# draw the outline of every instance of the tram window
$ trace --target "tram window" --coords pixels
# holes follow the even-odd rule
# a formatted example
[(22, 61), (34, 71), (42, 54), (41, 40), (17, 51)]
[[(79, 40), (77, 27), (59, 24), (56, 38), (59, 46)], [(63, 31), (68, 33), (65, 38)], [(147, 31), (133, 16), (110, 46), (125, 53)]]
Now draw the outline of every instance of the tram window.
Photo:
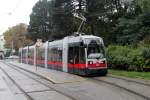
[(36, 49), (36, 59), (39, 59), (40, 54), (39, 49)]
[(28, 53), (28, 57), (29, 59), (31, 55), (31, 51), (29, 49)]
[(42, 53), (40, 48), (37, 48), (37, 53), (36, 51), (37, 55), (36, 58), (40, 60), (41, 60), (41, 57)]
[(28, 53), (28, 57), (29, 59), (31, 55), (31, 51), (29, 49)]
[(42, 54), (41, 57), (43, 61), (45, 58), (45, 49), (42, 48), (41, 50), (42, 52)]
[(41, 59), (41, 49), (38, 49), (38, 53), (37, 56), (38, 54), (38, 59), (42, 60)]
[(52, 61), (51, 60), (51, 48), (48, 48), (48, 60)]
[(28, 56), (30, 59), (32, 57), (32, 53), (30, 49), (29, 51)]
[(33, 60), (34, 56), (34, 49), (31, 49), (32, 54), (31, 52), (31, 57)]
[(74, 63), (77, 64), (79, 63), (79, 47), (75, 46), (74, 49)]
[(77, 64), (80, 63), (85, 63), (85, 52), (84, 47), (75, 46), (73, 47), (69, 47), (68, 58), (68, 62), (71, 63)]
[(57, 52), (57, 48), (52, 48), (51, 51), (51, 60), (53, 61), (57, 61), (57, 55), (56, 57)]
[(52, 49), (54, 50), (54, 61), (57, 61), (57, 48)]
[(56, 61), (59, 61), (59, 48), (57, 46), (56, 51)]
[(55, 57), (54, 54), (54, 50), (55, 49), (51, 48), (51, 61), (54, 61)]
[(68, 61), (69, 63), (73, 63), (74, 62), (73, 55), (74, 57), (73, 47), (69, 47), (68, 56)]
[(22, 49), (22, 57), (24, 57), (24, 51)]
[(24, 50), (22, 50), (22, 55), (24, 58)]
[(80, 47), (79, 57), (80, 55), (79, 59), (80, 57), (79, 63), (83, 63), (81, 64), (85, 63), (85, 51), (84, 47)]
[(26, 55), (26, 51), (24, 50), (23, 50), (23, 57), (26, 57), (25, 53)]
[(88, 45), (88, 47), (87, 54), (89, 59), (102, 58), (104, 58), (105, 55), (104, 48), (102, 45), (96, 44), (94, 44), (90, 45), (92, 44)]
[(48, 53), (48, 60), (52, 61), (51, 55), (52, 57), (52, 52), (51, 48), (49, 48)]
[(58, 51), (58, 61), (62, 61), (62, 48), (59, 48)]
[(60, 61), (62, 61), (62, 49), (60, 52)]
[(58, 61), (58, 48), (55, 48), (55, 61)]

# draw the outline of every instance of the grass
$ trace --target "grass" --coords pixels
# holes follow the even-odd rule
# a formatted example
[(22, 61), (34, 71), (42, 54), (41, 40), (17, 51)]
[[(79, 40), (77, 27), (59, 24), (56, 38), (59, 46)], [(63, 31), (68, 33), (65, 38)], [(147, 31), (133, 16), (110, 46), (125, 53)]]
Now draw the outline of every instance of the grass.
[(133, 71), (129, 72), (131, 71), (126, 71), (114, 70), (110, 69), (108, 73), (114, 75), (122, 76), (132, 78), (138, 78), (146, 80), (150, 80), (150, 72), (131, 72)]

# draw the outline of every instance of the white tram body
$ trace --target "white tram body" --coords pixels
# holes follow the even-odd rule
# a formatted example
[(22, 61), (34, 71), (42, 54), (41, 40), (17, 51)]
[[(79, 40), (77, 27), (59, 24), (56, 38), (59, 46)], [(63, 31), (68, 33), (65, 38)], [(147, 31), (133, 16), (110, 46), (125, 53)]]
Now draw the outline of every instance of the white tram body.
[(50, 42), (44, 42), (42, 46), (37, 48), (35, 45), (22, 48), (19, 49), (20, 58), (20, 62), (34, 65), (52, 69), (58, 70), (75, 74), (82, 75), (90, 75), (95, 74), (106, 75), (107, 73), (107, 63), (106, 59), (105, 54), (103, 39), (99, 37), (91, 35), (82, 35), (80, 36), (70, 36), (66, 37), (61, 40), (58, 40)]

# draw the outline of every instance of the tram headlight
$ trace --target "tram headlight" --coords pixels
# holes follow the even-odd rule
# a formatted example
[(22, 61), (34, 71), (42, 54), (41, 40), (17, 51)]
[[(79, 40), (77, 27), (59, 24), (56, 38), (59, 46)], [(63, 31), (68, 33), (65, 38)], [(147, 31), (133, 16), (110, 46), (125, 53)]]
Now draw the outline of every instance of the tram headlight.
[(93, 61), (88, 61), (88, 64), (93, 64)]

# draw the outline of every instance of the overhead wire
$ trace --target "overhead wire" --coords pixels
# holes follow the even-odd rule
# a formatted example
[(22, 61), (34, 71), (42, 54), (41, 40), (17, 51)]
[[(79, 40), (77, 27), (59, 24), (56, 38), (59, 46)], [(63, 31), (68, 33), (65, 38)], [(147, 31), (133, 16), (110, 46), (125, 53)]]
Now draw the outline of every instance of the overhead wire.
[(19, 0), (18, 2), (12, 11), (8, 13), (10, 15), (17, 10), (23, 0)]

